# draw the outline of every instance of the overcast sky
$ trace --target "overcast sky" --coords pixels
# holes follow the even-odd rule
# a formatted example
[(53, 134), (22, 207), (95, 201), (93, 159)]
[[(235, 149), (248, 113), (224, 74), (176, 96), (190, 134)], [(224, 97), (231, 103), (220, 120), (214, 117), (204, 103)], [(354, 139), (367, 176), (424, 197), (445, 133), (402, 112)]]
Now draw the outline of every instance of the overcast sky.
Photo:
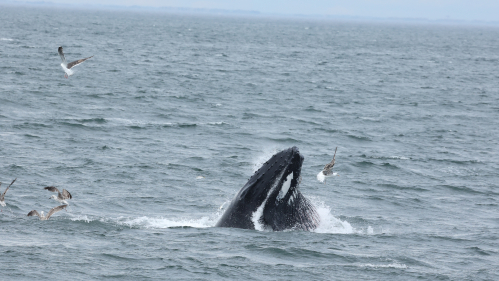
[[(139, 6), (162, 7), (196, 8), (253, 11), (264, 13), (290, 15), (297, 14), (371, 17), (382, 18), (392, 17), (399, 18), (424, 18), (433, 20), (438, 19), (493, 21), (499, 21), (499, 0), (340, 0), (232, 0), (106, 0), (42, 0), (43, 1), (61, 4), (84, 4), (130, 6), (135, 5)], [(10, 0), (16, 2), (39, 2), (40, 0)]]

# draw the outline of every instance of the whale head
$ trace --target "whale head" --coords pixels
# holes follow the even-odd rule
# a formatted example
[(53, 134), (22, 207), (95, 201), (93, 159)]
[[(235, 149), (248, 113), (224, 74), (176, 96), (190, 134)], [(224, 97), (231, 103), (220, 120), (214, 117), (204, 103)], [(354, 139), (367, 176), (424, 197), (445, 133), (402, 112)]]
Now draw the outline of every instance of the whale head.
[(274, 155), (252, 176), (235, 197), (218, 222), (216, 226), (225, 227), (232, 227), (254, 229), (258, 226), (276, 231), (288, 229), (297, 229), (310, 230), (315, 228), (319, 222), (319, 218), (312, 204), (299, 192), (298, 188), (301, 177), (301, 168), (304, 158), (300, 153), (297, 147), (292, 147)]

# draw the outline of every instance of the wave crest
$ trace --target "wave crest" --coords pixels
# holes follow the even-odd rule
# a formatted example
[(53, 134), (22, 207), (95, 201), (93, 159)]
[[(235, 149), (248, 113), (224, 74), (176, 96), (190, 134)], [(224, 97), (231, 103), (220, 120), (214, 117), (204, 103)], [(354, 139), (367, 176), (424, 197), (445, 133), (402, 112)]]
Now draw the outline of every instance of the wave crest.
[(212, 227), (216, 222), (206, 216), (198, 219), (170, 219), (161, 217), (157, 218), (142, 216), (143, 217), (131, 218), (126, 218), (122, 217), (118, 218), (118, 223), (122, 225), (127, 226), (131, 228), (154, 228), (158, 229), (169, 228), (180, 228), (184, 227), (203, 228)]

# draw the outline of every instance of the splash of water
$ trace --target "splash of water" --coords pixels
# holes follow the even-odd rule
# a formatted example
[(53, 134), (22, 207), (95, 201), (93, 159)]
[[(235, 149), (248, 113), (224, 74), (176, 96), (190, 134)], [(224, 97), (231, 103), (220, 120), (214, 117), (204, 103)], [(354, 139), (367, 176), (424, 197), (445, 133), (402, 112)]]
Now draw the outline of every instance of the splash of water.
[(319, 226), (312, 232), (321, 233), (348, 234), (356, 233), (355, 229), (351, 225), (347, 220), (343, 221), (335, 217), (331, 214), (331, 210), (329, 206), (327, 206), (322, 202), (311, 202), (315, 206), (321, 220)]
[(160, 218), (154, 218), (143, 216), (142, 217), (132, 218), (119, 218), (118, 223), (131, 228), (135, 227), (144, 228), (160, 229), (165, 228), (186, 227), (201, 228), (205, 228), (215, 226), (216, 220), (211, 219), (207, 216), (195, 219), (180, 218), (176, 219), (172, 219), (159, 217)]

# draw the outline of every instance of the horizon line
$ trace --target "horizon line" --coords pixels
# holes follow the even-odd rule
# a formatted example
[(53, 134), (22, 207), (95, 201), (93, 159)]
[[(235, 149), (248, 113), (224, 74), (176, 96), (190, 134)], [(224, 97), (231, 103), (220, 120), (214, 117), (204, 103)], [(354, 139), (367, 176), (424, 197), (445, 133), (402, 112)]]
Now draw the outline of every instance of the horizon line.
[(472, 20), (444, 18), (436, 19), (432, 19), (421, 17), (385, 17), (367, 16), (345, 15), (315, 14), (297, 14), (267, 13), (254, 10), (239, 10), (212, 8), (194, 8), (166, 6), (159, 6), (119, 5), (85, 4), (57, 3), (46, 1), (36, 1), (30, 2), (24, 1), (0, 0), (0, 5), (5, 4), (12, 6), (26, 6), (64, 8), (76, 8), (104, 10), (117, 10), (158, 12), (174, 12), (182, 14), (203, 14), (218, 15), (222, 14), (227, 15), (240, 15), (258, 17), (264, 17), (268, 16), (272, 17), (289, 18), (301, 18), (321, 20), (341, 20), (364, 21), (374, 21), (381, 22), (385, 21), (392, 22), (419, 23), (448, 24), (455, 24), (464, 25), (468, 24), (475, 25), (499, 26), (499, 21)]

